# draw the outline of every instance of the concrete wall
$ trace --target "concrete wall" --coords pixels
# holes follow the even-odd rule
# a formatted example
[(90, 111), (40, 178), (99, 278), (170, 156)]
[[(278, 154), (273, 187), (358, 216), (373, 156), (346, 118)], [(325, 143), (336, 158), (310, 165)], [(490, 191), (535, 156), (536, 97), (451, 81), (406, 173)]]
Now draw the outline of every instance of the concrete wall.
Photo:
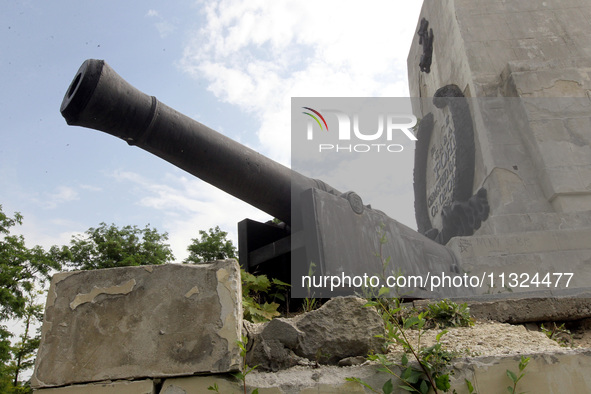
[[(418, 65), (423, 49), (416, 36), (407, 60), (411, 97), (432, 97), (439, 88), (449, 84), (457, 85), (467, 97), (490, 98), (471, 102), (476, 127), (477, 169), (474, 180), (474, 191), (483, 186), (489, 190), (493, 216), (516, 213), (591, 211), (591, 135), (585, 131), (591, 126), (591, 30), (587, 27), (591, 15), (591, 4), (584, 0), (551, 1), (533, 0), (425, 0), (421, 15), (427, 19), (434, 33), (433, 62), (430, 74), (420, 71)], [(490, 227), (482, 233), (495, 232)]]
[[(260, 394), (324, 393), (328, 394), (347, 393), (363, 393), (370, 392), (359, 384), (346, 381), (346, 377), (357, 377), (363, 380), (379, 391), (385, 382), (393, 376), (380, 371), (377, 365), (350, 367), (293, 368), (275, 373), (254, 373), (247, 375), (248, 391), (258, 388)], [(519, 382), (518, 391), (541, 394), (585, 393), (591, 390), (591, 351), (571, 351), (559, 353), (530, 355), (531, 360), (525, 371), (527, 375)], [(162, 381), (148, 380), (129, 382), (125, 381), (74, 386), (52, 389), (38, 390), (38, 394), (72, 394), (77, 393), (102, 394), (188, 394), (207, 393), (209, 387), (217, 384), (220, 393), (244, 393), (242, 383), (227, 375), (210, 375), (189, 377), (169, 378)], [(517, 373), (520, 356), (507, 356), (503, 357), (480, 357), (455, 361), (452, 388), (460, 394), (469, 393), (464, 379), (470, 380), (479, 394), (497, 394), (505, 391), (511, 382), (506, 373), (506, 369)], [(395, 389), (394, 393), (408, 393), (401, 389)]]

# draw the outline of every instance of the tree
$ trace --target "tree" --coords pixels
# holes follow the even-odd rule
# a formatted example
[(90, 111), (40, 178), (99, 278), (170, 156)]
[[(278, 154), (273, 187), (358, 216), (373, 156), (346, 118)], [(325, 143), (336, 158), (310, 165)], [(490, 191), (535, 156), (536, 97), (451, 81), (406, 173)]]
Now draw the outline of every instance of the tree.
[(30, 367), (33, 362), (32, 358), (38, 345), (39, 335), (31, 335), (32, 326), (41, 321), (41, 307), (35, 304), (35, 296), (38, 289), (45, 281), (53, 270), (59, 270), (62, 266), (51, 258), (39, 245), (28, 249), (23, 236), (11, 234), (11, 228), (17, 225), (22, 225), (23, 216), (16, 212), (12, 219), (3, 213), (0, 204), (0, 322), (4, 322), (10, 319), (24, 319), (25, 333), (21, 335), (20, 342), (13, 346), (10, 341), (12, 335), (5, 326), (0, 325), (0, 391), (4, 393), (29, 393), (31, 389), (18, 380), (22, 371)]
[(236, 249), (231, 240), (226, 239), (228, 233), (220, 230), (219, 225), (214, 228), (210, 228), (208, 232), (201, 230), (199, 231), (200, 237), (192, 240), (192, 242), (187, 248), (190, 253), (189, 257), (183, 261), (185, 263), (202, 263), (210, 261), (232, 258), (236, 258)]
[(140, 229), (136, 226), (126, 226), (120, 229), (112, 223), (109, 227), (103, 222), (96, 228), (91, 228), (82, 235), (74, 235), (70, 242), (70, 246), (52, 247), (50, 253), (55, 259), (65, 265), (74, 269), (86, 270), (119, 267), (162, 264), (173, 261), (174, 257), (169, 245), (164, 242), (168, 240), (168, 233), (161, 234), (155, 229), (151, 229), (148, 224), (144, 229)]
[[(41, 335), (40, 330), (41, 326), (39, 324), (43, 319), (43, 305), (36, 303), (36, 294), (28, 293), (25, 311), (23, 318), (24, 330), (19, 337), (20, 340), (10, 348), (12, 359), (9, 364), (8, 369), (12, 377), (13, 393), (18, 394), (30, 393), (32, 391), (28, 383), (22, 384), (20, 378), (23, 372), (33, 367), (35, 362), (35, 357), (40, 344)], [(39, 295), (45, 293), (40, 291)], [(36, 329), (33, 325), (37, 325)]]

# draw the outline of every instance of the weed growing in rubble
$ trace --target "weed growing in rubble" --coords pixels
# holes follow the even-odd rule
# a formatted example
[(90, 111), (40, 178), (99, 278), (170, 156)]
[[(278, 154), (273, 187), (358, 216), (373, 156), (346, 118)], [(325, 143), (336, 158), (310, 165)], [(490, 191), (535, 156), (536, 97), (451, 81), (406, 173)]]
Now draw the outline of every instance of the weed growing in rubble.
[(552, 322), (553, 328), (547, 328), (542, 324), (540, 328), (545, 335), (550, 339), (556, 341), (559, 345), (565, 347), (569, 347), (567, 346), (573, 347), (573, 338), (570, 330), (566, 329), (564, 323), (559, 326), (557, 326), (555, 322)]
[[(392, 375), (398, 379), (399, 383), (398, 387), (410, 392), (425, 394), (432, 388), (435, 394), (441, 390), (448, 393), (450, 386), (450, 361), (455, 355), (441, 347), (440, 339), (448, 331), (444, 330), (436, 336), (436, 344), (429, 347), (421, 347), (420, 342), (427, 320), (427, 310), (407, 317), (398, 299), (377, 299), (369, 302), (365, 306), (373, 306), (381, 313), (386, 329), (386, 341), (387, 345), (395, 343), (402, 345), (405, 351), (399, 362), (390, 361), (385, 354), (375, 354), (368, 356), (369, 359), (380, 363), (383, 371)], [(414, 329), (419, 331), (417, 347), (413, 346), (406, 335), (405, 330)], [(394, 391), (394, 382), (390, 378), (382, 387), (382, 393), (389, 394)], [(380, 393), (367, 383), (358, 378), (347, 378), (348, 381), (356, 382), (377, 393)], [(409, 353), (416, 363), (409, 362)]]
[[(243, 386), (244, 394), (248, 393), (247, 389), (246, 378), (248, 374), (255, 370), (258, 366), (250, 367), (246, 362), (246, 358), (248, 338), (247, 336), (242, 336), (240, 341), (236, 341), (240, 349), (240, 356), (242, 357), (242, 361), (243, 365), (242, 372), (238, 372), (231, 375), (241, 381)], [(217, 393), (220, 393), (217, 383), (208, 387), (208, 391), (213, 391)], [(258, 388), (252, 391), (251, 394), (258, 394)]]
[(438, 327), (465, 327), (474, 325), (473, 319), (470, 315), (470, 310), (466, 303), (458, 304), (452, 301), (446, 299), (441, 301), (427, 305), (427, 319), (434, 323)]
[[(507, 386), (507, 391), (512, 394), (517, 394), (517, 384), (525, 375), (524, 371), (530, 361), (530, 357), (521, 356), (520, 362), (518, 367), (519, 369), (519, 376), (515, 373), (507, 369), (506, 373), (513, 383), (513, 386)], [(469, 394), (477, 394), (473, 386), (472, 382), (465, 378), (465, 382), (469, 392)], [(525, 394), (525, 392), (522, 392), (518, 394)]]
[[(242, 358), (243, 362), (243, 371), (233, 374), (233, 376), (240, 380), (243, 384), (244, 394), (247, 394), (246, 376), (258, 367), (256, 366), (250, 367), (246, 362), (246, 355), (247, 351), (246, 346), (248, 342), (248, 337), (243, 335), (241, 341), (236, 341), (241, 351), (240, 354)], [(254, 389), (251, 394), (258, 394), (258, 389)]]
[[(507, 386), (507, 391), (512, 394), (517, 394), (516, 388), (518, 383), (525, 375), (524, 371), (530, 361), (529, 357), (522, 356), (518, 367), (519, 369), (519, 375), (507, 369), (506, 373), (513, 383), (513, 386)], [(523, 392), (519, 394), (525, 394)]]
[[(309, 282), (307, 288), (307, 295), (304, 299), (302, 305), (302, 309), (304, 313), (312, 311), (320, 307), (320, 301), (314, 298), (314, 294), (311, 290)], [(314, 269), (316, 266), (314, 262), (311, 262), (308, 271), (308, 276), (310, 277), (314, 276), (315, 271)]]

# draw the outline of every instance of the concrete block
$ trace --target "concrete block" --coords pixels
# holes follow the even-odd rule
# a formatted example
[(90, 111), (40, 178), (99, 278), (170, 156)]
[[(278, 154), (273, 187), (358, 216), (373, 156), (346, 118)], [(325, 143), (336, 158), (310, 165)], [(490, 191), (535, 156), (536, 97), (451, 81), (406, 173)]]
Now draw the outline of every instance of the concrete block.
[(542, 188), (546, 196), (551, 203), (559, 194), (566, 194), (579, 193), (586, 189), (581, 183), (578, 173), (574, 167), (563, 166), (561, 167), (549, 167), (540, 169), (539, 168)]
[(476, 300), (467, 300), (471, 316), (477, 319), (498, 321), (503, 323), (518, 324), (532, 322), (555, 321), (570, 321), (586, 319), (591, 317), (591, 300), (588, 291), (581, 291), (581, 297), (554, 297), (551, 291), (537, 291), (535, 297), (531, 294), (517, 296), (505, 293), (495, 295), (481, 296)]
[(587, 212), (559, 213), (548, 213), (542, 212), (522, 214), (513, 214), (501, 215), (489, 217), (476, 235), (513, 233), (516, 232), (549, 230), (558, 229), (563, 230), (576, 229), (580, 228), (585, 229), (591, 228), (591, 210)]
[(91, 271), (68, 272), (55, 275), (52, 280), (46, 307), (41, 342), (31, 386), (38, 388), (117, 379), (138, 379), (146, 377), (158, 378), (199, 373), (216, 373), (239, 370), (240, 364), (239, 350), (236, 341), (240, 338), (242, 325), (240, 270), (235, 259), (198, 265), (172, 265), (131, 267)]
[(558, 212), (562, 212), (566, 213), (571, 212), (576, 212), (591, 211), (591, 192), (586, 194), (564, 194), (556, 195), (552, 201), (552, 205), (554, 209)]
[(89, 384), (68, 386), (64, 387), (34, 390), (35, 393), (40, 394), (78, 394), (82, 393), (87, 394), (158, 394), (154, 386), (154, 382), (151, 380), (142, 380), (138, 381), (127, 381), (109, 382)]
[[(518, 392), (541, 393), (579, 393), (588, 392), (591, 388), (591, 376), (588, 372), (591, 365), (591, 353), (587, 351), (542, 354), (530, 355), (531, 359), (525, 371), (526, 375), (518, 384)], [(518, 372), (520, 356), (511, 357), (487, 357), (473, 360), (466, 371), (467, 379), (473, 383), (475, 389), (478, 393), (487, 394), (506, 392), (505, 388), (511, 384), (511, 380), (507, 377), (506, 370)], [(458, 382), (457, 376), (452, 387), (462, 387), (462, 382)], [(463, 366), (456, 365), (461, 369)]]
[[(399, 381), (375, 364), (353, 367), (345, 367), (295, 368), (274, 373), (259, 373), (255, 371), (247, 377), (247, 392), (257, 388), (260, 394), (285, 394), (289, 393), (316, 394), (364, 393), (368, 391), (361, 384), (345, 381), (349, 377), (358, 377), (378, 391), (391, 378), (394, 385), (394, 393), (405, 393), (409, 392), (398, 387)], [(557, 394), (590, 392), (591, 384), (591, 375), (587, 372), (591, 366), (591, 351), (564, 351), (546, 354), (532, 354), (525, 376), (519, 383), (518, 388), (520, 392)], [(458, 359), (453, 362), (454, 373), (451, 378), (451, 388), (459, 393), (467, 392), (465, 379), (469, 379), (479, 394), (494, 394), (505, 392), (511, 381), (507, 376), (506, 370), (518, 371), (520, 356), (515, 355)], [(222, 376), (201, 376), (175, 379), (167, 379), (160, 394), (181, 394), (206, 393), (208, 387), (217, 383), (220, 393), (244, 393), (239, 383)], [(399, 375), (399, 369), (394, 366), (393, 371)]]
[[(218, 375), (211, 375), (209, 376), (201, 376), (178, 378), (172, 378), (166, 379), (159, 394), (184, 394), (201, 393), (214, 392), (208, 390), (208, 388), (217, 386), (220, 393), (235, 393), (237, 394), (244, 393), (242, 382), (232, 376)], [(280, 393), (280, 391), (278, 390), (274, 392)]]

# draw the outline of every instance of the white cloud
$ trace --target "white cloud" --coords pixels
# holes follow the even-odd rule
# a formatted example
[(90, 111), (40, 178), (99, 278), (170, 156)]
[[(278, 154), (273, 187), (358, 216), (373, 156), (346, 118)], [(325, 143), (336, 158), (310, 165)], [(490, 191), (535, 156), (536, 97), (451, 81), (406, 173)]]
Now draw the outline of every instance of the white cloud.
[(84, 190), (86, 190), (92, 192), (98, 192), (103, 190), (103, 188), (95, 185), (82, 184), (78, 186)]
[(144, 16), (152, 18), (156, 18), (160, 21), (155, 23), (155, 26), (159, 33), (161, 38), (164, 38), (176, 30), (175, 24), (167, 20), (161, 16), (159, 12), (151, 8)]
[(73, 188), (68, 186), (58, 186), (55, 192), (46, 192), (42, 194), (38, 197), (33, 197), (32, 200), (41, 206), (46, 209), (54, 209), (60, 205), (66, 203), (80, 199), (77, 191)]
[[(257, 139), (243, 141), (271, 158), (286, 164), (290, 158), (290, 113), (291, 97), (328, 96), (407, 96), (406, 58), (415, 30), (420, 4), (402, 4), (388, 0), (378, 0), (369, 2), (326, 0), (321, 2), (242, 0), (201, 1), (205, 22), (201, 29), (191, 34), (180, 64), (185, 72), (206, 81), (208, 89), (220, 100), (234, 105), (241, 111), (251, 114), (258, 124)], [(237, 244), (236, 222), (246, 217), (261, 221), (271, 219), (268, 215), (199, 180), (176, 174), (158, 180), (144, 178), (133, 172), (120, 171), (112, 175), (117, 179), (131, 185), (138, 197), (137, 204), (163, 212), (162, 223), (158, 227), (169, 233), (169, 241), (179, 262), (187, 256), (186, 247), (198, 234), (198, 230), (206, 230), (217, 225), (229, 233), (231, 239)], [(157, 10), (151, 10), (145, 15), (160, 23), (167, 22)], [(168, 34), (167, 25), (157, 26), (162, 36)], [(401, 190), (395, 198), (408, 198), (408, 190)]]
[(160, 181), (145, 178), (133, 172), (125, 171), (117, 171), (112, 175), (115, 179), (137, 188), (136, 192), (142, 196), (138, 201), (139, 205), (163, 212), (161, 229), (169, 233), (169, 242), (178, 263), (188, 256), (186, 249), (192, 238), (198, 237), (198, 231), (220, 226), (221, 229), (228, 232), (228, 237), (237, 247), (237, 222), (245, 218), (262, 221), (271, 220), (270, 216), (249, 205), (202, 181), (182, 175), (167, 174), (165, 178)]
[(421, 2), (395, 2), (384, 0), (368, 2), (327, 0), (320, 2), (305, 2), (294, 0), (277, 2), (233, 0), (219, 0), (203, 3), (206, 25), (193, 35), (191, 43), (186, 47), (181, 64), (184, 70), (208, 81), (208, 87), (218, 98), (253, 114), (260, 123), (258, 138), (262, 152), (283, 163), (289, 162), (290, 100), (291, 96), (406, 96), (408, 92), (406, 78), (406, 56), (414, 35)]
[(26, 212), (22, 226), (13, 228), (14, 233), (20, 234), (24, 235), (26, 244), (30, 248), (36, 245), (40, 246), (47, 250), (54, 245), (68, 245), (73, 235), (77, 235), (82, 233), (75, 231), (58, 231), (61, 229), (82, 228), (82, 224), (75, 221), (63, 219), (52, 219), (50, 220), (38, 218), (33, 212)]

